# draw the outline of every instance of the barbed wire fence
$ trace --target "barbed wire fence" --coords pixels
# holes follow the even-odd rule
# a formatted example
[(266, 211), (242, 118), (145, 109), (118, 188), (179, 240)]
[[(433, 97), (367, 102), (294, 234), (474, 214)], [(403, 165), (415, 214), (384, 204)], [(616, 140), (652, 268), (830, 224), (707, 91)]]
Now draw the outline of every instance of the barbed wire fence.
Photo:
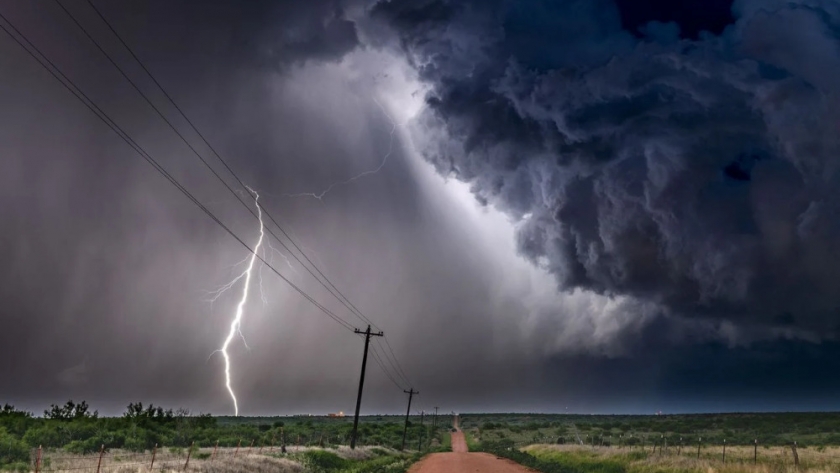
[[(35, 448), (30, 451), (29, 470), (38, 473), (87, 472), (104, 473), (138, 471), (199, 471), (210, 465), (228, 463), (232, 461), (252, 459), (256, 457), (282, 457), (288, 454), (300, 453), (313, 449), (336, 449), (349, 448), (349, 435), (329, 435), (322, 432), (308, 435), (297, 435), (287, 444), (285, 440), (261, 444), (254, 440), (241, 439), (235, 447), (215, 445), (200, 447), (193, 442), (189, 447), (155, 445), (152, 449), (141, 452), (134, 452), (122, 449), (109, 449), (102, 445), (98, 452), (75, 454), (59, 449)], [(362, 435), (356, 444), (360, 447), (381, 447), (376, 444), (368, 444)]]
[(723, 441), (706, 441), (701, 437), (683, 437), (676, 443), (668, 444), (669, 439), (663, 436), (656, 439), (637, 436), (633, 442), (621, 443), (625, 439), (596, 437), (570, 438), (563, 436), (536, 436), (527, 440), (500, 442), (510, 448), (520, 449), (531, 446), (550, 446), (559, 450), (578, 451), (587, 451), (604, 454), (604, 456), (625, 454), (633, 456), (640, 460), (676, 459), (704, 461), (714, 466), (720, 466), (728, 464), (749, 465), (766, 465), (790, 467), (796, 470), (804, 470), (829, 466), (831, 471), (840, 470), (840, 446), (802, 446), (795, 441), (784, 444), (763, 445), (758, 438), (749, 444), (740, 443), (734, 444)]

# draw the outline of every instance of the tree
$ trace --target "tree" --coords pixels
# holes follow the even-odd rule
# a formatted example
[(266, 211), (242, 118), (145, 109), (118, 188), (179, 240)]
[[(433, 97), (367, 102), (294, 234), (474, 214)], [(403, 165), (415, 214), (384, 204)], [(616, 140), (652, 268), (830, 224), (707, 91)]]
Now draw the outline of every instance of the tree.
[(94, 418), (92, 419), (98, 418), (98, 411), (90, 412), (88, 404), (84, 400), (77, 404), (70, 400), (63, 406), (51, 405), (50, 409), (44, 411), (44, 417), (48, 419), (67, 420), (81, 419)]

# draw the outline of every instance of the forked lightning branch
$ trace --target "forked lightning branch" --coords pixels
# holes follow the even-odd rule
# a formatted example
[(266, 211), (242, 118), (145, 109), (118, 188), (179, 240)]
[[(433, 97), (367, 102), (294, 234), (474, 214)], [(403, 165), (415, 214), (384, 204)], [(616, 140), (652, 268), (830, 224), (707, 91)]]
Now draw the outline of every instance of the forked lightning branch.
[(260, 226), (258, 239), (250, 256), (246, 258), (247, 264), (246, 269), (232, 280), (212, 293), (213, 297), (210, 302), (217, 300), (219, 296), (234, 286), (240, 281), (244, 279), (241, 296), (238, 303), (227, 335), (221, 347), (216, 351), (221, 353), (224, 359), (225, 386), (231, 397), (234, 408), (234, 414), (238, 417), (238, 401), (231, 384), (231, 362), (228, 350), (237, 333), (245, 340), (241, 332), (241, 326), (245, 308), (248, 298), (257, 256), (261, 250), (265, 234), (262, 209), (259, 203), (259, 194), (251, 188), (247, 187), (248, 191), (253, 195)]

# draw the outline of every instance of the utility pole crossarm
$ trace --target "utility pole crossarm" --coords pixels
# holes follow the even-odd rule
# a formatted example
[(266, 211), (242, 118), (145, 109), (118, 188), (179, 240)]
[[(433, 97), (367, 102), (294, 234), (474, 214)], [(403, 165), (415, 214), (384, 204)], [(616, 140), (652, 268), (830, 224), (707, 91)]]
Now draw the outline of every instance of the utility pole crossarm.
[(359, 334), (363, 334), (365, 337), (364, 351), (358, 392), (352, 433), (350, 445), (350, 449), (355, 449), (357, 438), (357, 434), (359, 415), (365, 377), (366, 365), (368, 351), (370, 339), (373, 336), (384, 336), (384, 332), (371, 332), (371, 328), (369, 324), (364, 332), (355, 328), (354, 333)]

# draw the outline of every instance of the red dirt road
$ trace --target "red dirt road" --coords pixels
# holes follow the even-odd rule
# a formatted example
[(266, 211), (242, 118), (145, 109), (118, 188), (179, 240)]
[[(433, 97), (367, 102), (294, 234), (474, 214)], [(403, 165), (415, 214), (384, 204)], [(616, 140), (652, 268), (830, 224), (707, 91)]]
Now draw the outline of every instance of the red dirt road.
[(451, 440), (452, 452), (457, 453), (467, 453), (468, 449), (465, 438), (463, 432), (459, 430), (458, 432), (453, 432), (451, 435)]
[(529, 469), (505, 459), (500, 459), (490, 454), (484, 453), (468, 453), (467, 447), (463, 432), (452, 432), (452, 453), (438, 453), (429, 455), (412, 467), (408, 473), (457, 473), (468, 472), (473, 473), (477, 472), (498, 473), (531, 473)]

